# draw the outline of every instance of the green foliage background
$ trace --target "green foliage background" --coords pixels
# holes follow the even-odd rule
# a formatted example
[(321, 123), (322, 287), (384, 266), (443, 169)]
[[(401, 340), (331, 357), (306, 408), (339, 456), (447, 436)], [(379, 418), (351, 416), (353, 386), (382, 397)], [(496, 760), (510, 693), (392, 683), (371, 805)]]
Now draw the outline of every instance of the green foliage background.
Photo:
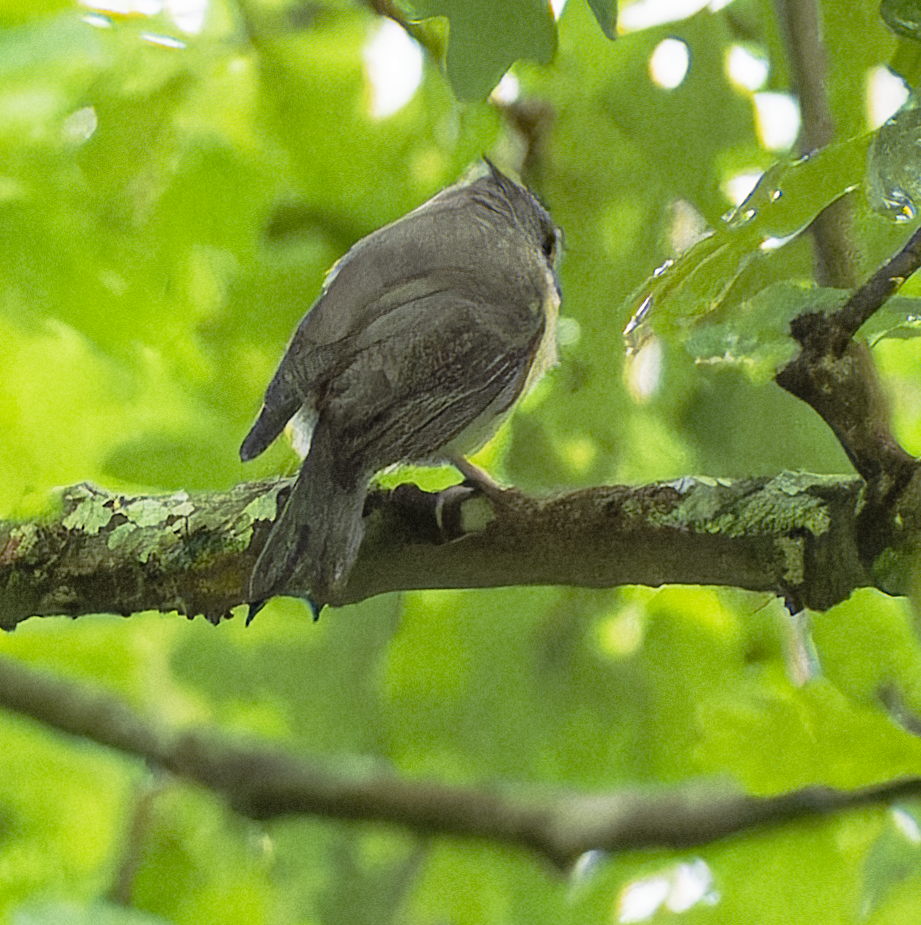
[[(90, 17), (67, 0), (2, 0), (0, 15), (0, 506), (7, 517), (40, 513), (52, 487), (88, 480), (121, 490), (217, 489), (293, 466), (283, 445), (244, 469), (236, 452), (292, 328), (317, 295), (326, 269), (359, 237), (421, 203), (484, 153), (514, 167), (522, 142), (499, 107), (475, 100), (516, 56), (546, 61), (515, 64), (524, 99), (539, 99), (552, 116), (527, 177), (566, 232), (562, 361), (480, 459), (507, 481), (538, 493), (614, 481), (771, 473), (787, 468), (847, 473), (848, 461), (817, 417), (771, 383), (768, 365), (784, 352), (782, 321), (802, 305), (786, 284), (811, 278), (807, 240), (758, 257), (755, 232), (724, 227), (715, 264), (680, 261), (654, 319), (665, 363), (659, 391), (639, 402), (626, 385), (622, 332), (637, 302), (628, 298), (669, 256), (675, 201), (684, 201), (714, 228), (730, 206), (725, 181), (778, 160), (758, 139), (752, 96), (727, 78), (726, 51), (739, 43), (769, 61), (768, 90), (788, 90), (790, 77), (771, 3), (748, 0), (608, 41), (583, 0), (570, 0), (555, 26), (538, 0), (508, 2), (517, 19), (497, 23), (478, 0), (424, 3), (416, 12), (451, 17), (447, 79), (430, 60), (413, 101), (388, 119), (372, 119), (362, 51), (381, 21), (359, 3), (282, 4), (212, 0), (201, 32), (184, 35), (168, 17)], [(813, 621), (823, 675), (799, 689), (786, 676), (782, 607), (769, 597), (693, 588), (600, 591), (541, 589), (403, 594), (327, 612), (317, 626), (296, 601), (274, 600), (248, 630), (239, 618), (217, 628), (167, 615), (33, 620), (0, 641), (0, 653), (110, 690), (175, 727), (207, 725), (348, 765), (375, 756), (406, 775), (479, 785), (501, 780), (605, 788), (721, 776), (765, 795), (815, 783), (850, 788), (921, 771), (921, 743), (895, 725), (876, 702), (881, 686), (898, 684), (910, 708), (921, 711), (921, 662), (909, 604), (867, 591)], [(0, 715), (0, 922), (452, 923), (620, 922), (635, 883), (702, 861), (713, 878), (709, 894), (683, 911), (653, 910), (655, 922), (908, 922), (917, 911), (921, 856), (904, 823), (918, 808), (870, 809), (755, 833), (695, 851), (635, 853), (593, 860), (565, 879), (523, 854), (479, 844), (419, 839), (389, 828), (298, 820), (262, 826), (236, 818), (212, 797), (89, 744), (68, 740), (12, 715)], [(866, 171), (866, 94), (868, 72), (887, 63), (896, 44), (871, 1), (823, 3), (829, 97), (843, 147), (836, 160), (781, 177), (784, 210), (764, 208), (753, 228), (791, 233)], [(892, 391), (898, 434), (912, 452), (921, 449), (917, 348), (911, 339), (885, 338), (876, 352)], [(855, 225), (862, 269), (868, 273), (906, 237), (906, 230), (871, 212), (858, 188)], [(667, 91), (649, 79), (649, 55), (668, 36), (687, 44), (691, 66), (681, 86)], [(128, 908), (107, 901), (132, 852), (138, 853)], [(729, 337), (741, 362), (695, 364), (696, 358), (725, 354)], [(615, 7), (596, 0), (593, 10), (611, 32)], [(150, 34), (182, 39), (181, 49), (149, 41)], [(444, 21), (427, 24), (433, 44), (445, 36)], [(712, 287), (731, 277), (734, 286), (717, 301)]]

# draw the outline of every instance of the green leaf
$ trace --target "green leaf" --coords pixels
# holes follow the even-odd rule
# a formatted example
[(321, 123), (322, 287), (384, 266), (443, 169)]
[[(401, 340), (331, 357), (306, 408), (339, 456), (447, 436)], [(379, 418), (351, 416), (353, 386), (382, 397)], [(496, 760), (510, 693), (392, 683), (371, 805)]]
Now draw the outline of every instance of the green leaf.
[(916, 0), (882, 0), (880, 7), (880, 15), (888, 27), (900, 37), (921, 40), (921, 4)]
[(73, 6), (72, 0), (0, 0), (0, 24), (19, 24), (45, 17), (63, 10), (71, 10)]
[(733, 309), (728, 320), (697, 326), (688, 336), (684, 346), (697, 361), (741, 367), (753, 380), (764, 381), (770, 379), (779, 367), (793, 358), (799, 349), (797, 343), (789, 336), (789, 322), (804, 311), (828, 311), (840, 306), (847, 297), (846, 291), (823, 289), (795, 281), (784, 281), (767, 287)]
[(692, 247), (673, 263), (647, 281), (628, 301), (638, 310), (635, 321), (652, 320), (657, 328), (672, 332), (692, 319), (702, 318), (722, 306), (735, 281), (751, 262), (782, 247), (798, 236), (827, 205), (861, 184), (866, 168), (866, 152), (872, 136), (864, 135), (828, 147), (810, 157), (780, 162), (764, 174), (753, 191), (728, 219), (720, 222), (713, 233)]
[[(755, 381), (766, 381), (798, 352), (799, 346), (789, 334), (790, 321), (804, 312), (833, 312), (842, 306), (849, 296), (848, 291), (818, 287), (795, 279), (771, 284), (727, 311), (722, 321), (710, 320), (693, 328), (685, 340), (685, 348), (698, 362), (739, 367)], [(890, 300), (861, 327), (859, 334), (872, 345), (884, 339), (910, 340), (921, 336), (921, 298), (896, 297)]]
[(889, 300), (861, 327), (860, 332), (872, 345), (884, 339), (909, 340), (921, 336), (921, 298), (897, 297)]
[(889, 69), (896, 74), (900, 75), (911, 87), (916, 88), (921, 84), (921, 42), (915, 39), (900, 38), (889, 64)]
[(921, 198), (921, 179), (919, 175), (917, 154), (921, 140), (921, 109), (916, 96), (912, 96), (906, 104), (880, 127), (874, 137), (869, 151), (866, 185), (867, 197), (875, 210), (897, 222), (908, 222), (915, 218)]
[(459, 100), (472, 101), (485, 98), (513, 62), (521, 58), (528, 58), (543, 64), (549, 63), (556, 49), (556, 25), (547, 0), (507, 0), (497, 3), (492, 0), (421, 0), (413, 6), (420, 18), (445, 16), (451, 24), (446, 64), (446, 73)]
[(618, 11), (617, 0), (588, 0), (589, 5), (600, 27), (607, 38), (614, 40), (617, 38), (617, 17)]

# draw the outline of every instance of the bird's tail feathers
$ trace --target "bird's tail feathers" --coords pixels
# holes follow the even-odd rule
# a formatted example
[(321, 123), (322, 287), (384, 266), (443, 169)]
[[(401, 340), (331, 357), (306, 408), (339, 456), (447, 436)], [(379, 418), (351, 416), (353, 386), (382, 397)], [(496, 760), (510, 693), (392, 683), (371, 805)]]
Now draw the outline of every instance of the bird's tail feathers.
[(357, 557), (364, 531), (362, 515), (367, 491), (366, 480), (361, 477), (344, 479), (337, 472), (330, 439), (323, 433), (316, 436), (280, 516), (276, 520), (271, 533), (257, 560), (250, 579), (250, 601), (261, 602), (279, 593), (306, 593), (318, 607), (325, 605), (345, 583)]

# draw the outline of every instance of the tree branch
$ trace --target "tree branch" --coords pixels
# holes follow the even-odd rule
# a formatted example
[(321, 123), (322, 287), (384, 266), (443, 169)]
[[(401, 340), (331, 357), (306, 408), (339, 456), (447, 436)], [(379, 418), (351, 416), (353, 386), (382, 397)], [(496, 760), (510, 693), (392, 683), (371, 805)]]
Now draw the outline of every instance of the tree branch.
[(473, 837), (533, 851), (564, 870), (588, 850), (625, 851), (652, 847), (685, 849), (766, 825), (832, 813), (857, 806), (889, 801), (921, 793), (921, 780), (912, 778), (848, 792), (817, 786), (774, 797), (754, 797), (717, 782), (692, 782), (670, 791), (635, 788), (595, 793), (518, 786), (478, 790), (401, 777), (383, 763), (343, 773), (341, 761), (334, 766), (295, 756), (265, 745), (243, 745), (221, 740), (211, 732), (172, 733), (113, 697), (27, 668), (10, 659), (0, 659), (0, 705), (61, 731), (134, 756), (216, 793), (241, 815), (262, 820), (306, 814), (336, 819), (396, 824), (425, 835)]
[[(630, 584), (656, 586), (675, 583), (719, 585), (786, 594), (815, 609), (826, 609), (871, 581), (858, 556), (855, 527), (861, 487), (856, 480), (785, 473), (773, 478), (738, 480), (687, 479), (632, 488), (613, 485), (537, 500), (510, 489), (483, 495), (461, 485), (433, 495), (406, 483), (393, 492), (371, 492), (366, 507), (366, 534), (356, 566), (337, 604), (359, 601), (387, 591), (429, 588), (479, 588), (515, 585), (566, 585), (601, 588)], [(32, 523), (0, 523), (0, 627), (9, 629), (30, 616), (175, 610), (190, 617), (200, 613), (216, 623), (245, 601), (246, 578), (292, 483), (291, 479), (241, 484), (229, 492), (204, 495), (124, 496), (82, 484), (63, 491), (56, 516)], [(307, 589), (288, 588), (293, 596)]]
[(921, 476), (920, 462), (903, 449), (891, 431), (888, 401), (867, 346), (852, 339), (857, 329), (881, 307), (921, 265), (921, 229), (912, 236), (904, 247), (851, 296), (842, 308), (832, 314), (806, 313), (791, 322), (791, 335), (803, 346), (798, 356), (774, 376), (779, 385), (811, 406), (829, 425), (868, 487), (856, 532), (860, 559), (867, 569), (883, 550), (906, 543), (915, 545), (914, 539), (906, 530), (905, 522), (918, 523), (919, 483)]
[(918, 228), (899, 252), (888, 261), (862, 286), (850, 297), (843, 307), (830, 317), (840, 346), (842, 340), (851, 338), (864, 323), (891, 297), (898, 291), (907, 279), (921, 267), (921, 228)]
[[(808, 154), (829, 144), (835, 139), (836, 126), (828, 104), (826, 89), (827, 67), (817, 0), (774, 0), (775, 11), (784, 36), (793, 77), (794, 88), (799, 98), (802, 121), (799, 149), (801, 154)], [(858, 284), (857, 268), (852, 238), (853, 212), (849, 197), (842, 197), (831, 204), (818, 215), (810, 227), (814, 247), (816, 279), (821, 286), (849, 289)]]

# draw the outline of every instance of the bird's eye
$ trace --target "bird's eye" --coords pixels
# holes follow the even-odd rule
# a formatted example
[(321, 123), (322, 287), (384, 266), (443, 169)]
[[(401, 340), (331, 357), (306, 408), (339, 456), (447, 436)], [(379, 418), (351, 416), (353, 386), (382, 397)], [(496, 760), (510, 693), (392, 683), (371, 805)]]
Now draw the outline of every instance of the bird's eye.
[(546, 257), (551, 261), (554, 259), (557, 245), (557, 237), (554, 228), (545, 228), (542, 243), (542, 250)]

